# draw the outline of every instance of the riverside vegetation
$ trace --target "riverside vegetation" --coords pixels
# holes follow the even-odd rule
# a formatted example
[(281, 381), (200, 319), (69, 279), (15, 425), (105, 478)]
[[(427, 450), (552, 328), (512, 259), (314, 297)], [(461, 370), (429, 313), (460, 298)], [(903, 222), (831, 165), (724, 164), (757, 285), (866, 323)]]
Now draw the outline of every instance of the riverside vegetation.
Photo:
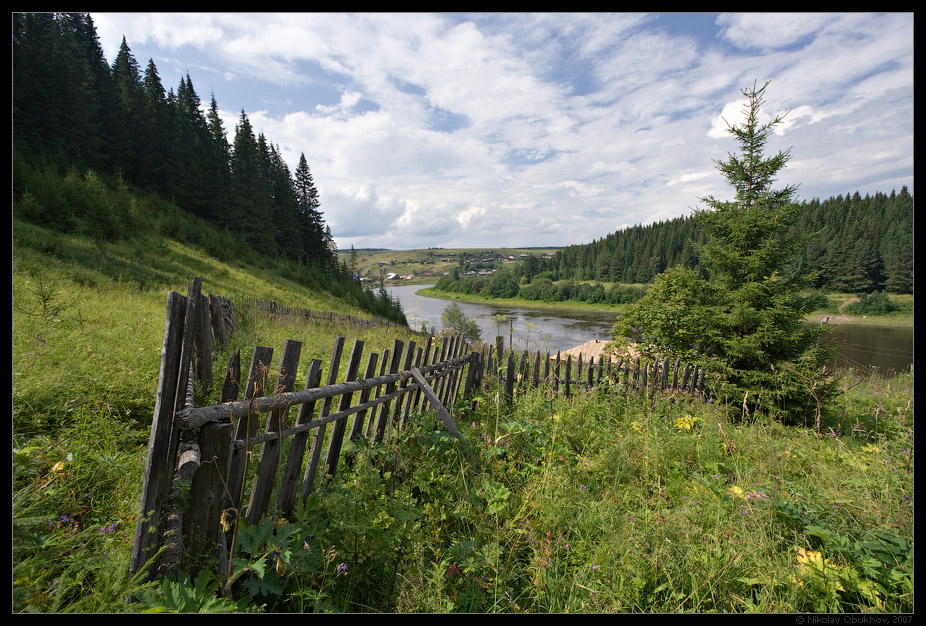
[[(129, 243), (105, 244), (30, 227), (14, 223), (13, 424), (13, 611), (537, 611), (911, 611), (913, 607), (913, 431), (912, 372), (885, 379), (849, 373), (834, 388), (818, 431), (809, 423), (785, 427), (761, 411), (732, 419), (737, 408), (696, 402), (682, 394), (638, 394), (611, 387), (566, 399), (540, 390), (521, 395), (507, 410), (490, 387), (473, 405), (454, 408), (465, 442), (456, 445), (432, 416), (422, 416), (398, 438), (379, 448), (360, 446), (353, 469), (312, 497), (291, 519), (259, 525), (241, 534), (239, 578), (224, 596), (210, 573), (148, 584), (127, 575), (157, 377), (166, 289), (182, 286), (190, 275), (216, 276), (207, 289), (234, 294), (234, 285), (250, 285), (256, 297), (344, 311), (330, 296), (302, 289), (264, 269), (228, 265), (185, 245), (158, 238), (131, 252)], [(316, 358), (324, 358), (336, 333), (362, 339), (382, 350), (393, 341), (387, 334), (246, 316), (230, 347), (279, 346), (286, 337), (301, 339)], [(131, 277), (105, 274), (129, 257), (137, 261), (123, 266), (169, 276), (162, 284), (142, 289)], [(475, 450), (475, 463), (461, 451)]]

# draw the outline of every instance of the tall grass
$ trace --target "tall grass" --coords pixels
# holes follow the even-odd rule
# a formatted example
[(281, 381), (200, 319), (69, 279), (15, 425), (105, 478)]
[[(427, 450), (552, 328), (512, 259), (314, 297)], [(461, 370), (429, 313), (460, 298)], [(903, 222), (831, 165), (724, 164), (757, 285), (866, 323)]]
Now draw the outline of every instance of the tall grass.
[[(96, 245), (97, 264), (79, 262), (82, 240), (55, 234), (46, 245), (71, 256), (67, 263), (38, 246), (22, 246), (13, 253), (13, 611), (268, 611), (675, 612), (912, 611), (913, 481), (913, 375), (909, 373), (887, 379), (845, 376), (819, 428), (786, 427), (762, 415), (731, 421), (725, 408), (680, 394), (632, 392), (617, 385), (567, 398), (540, 389), (519, 394), (509, 409), (491, 384), (470, 402), (453, 407), (464, 441), (455, 441), (432, 414), (417, 416), (383, 445), (352, 444), (353, 462), (335, 482), (325, 483), (289, 518), (242, 528), (228, 588), (208, 572), (151, 583), (128, 577), (128, 566), (157, 378), (166, 291), (112, 278), (96, 268), (117, 261), (121, 244)], [(344, 308), (293, 285), (277, 292), (270, 275), (218, 263), (176, 243), (165, 242), (149, 271), (164, 271), (175, 289), (182, 290), (187, 273), (204, 275), (207, 290), (231, 296), (248, 286), (248, 295), (296, 306)], [(388, 349), (396, 335), (336, 326), (304, 326), (293, 320), (248, 317), (219, 364), (235, 349), (266, 345), (278, 348), (287, 337), (304, 341), (298, 386), (311, 357), (327, 362), (335, 335), (366, 341), (365, 352)]]

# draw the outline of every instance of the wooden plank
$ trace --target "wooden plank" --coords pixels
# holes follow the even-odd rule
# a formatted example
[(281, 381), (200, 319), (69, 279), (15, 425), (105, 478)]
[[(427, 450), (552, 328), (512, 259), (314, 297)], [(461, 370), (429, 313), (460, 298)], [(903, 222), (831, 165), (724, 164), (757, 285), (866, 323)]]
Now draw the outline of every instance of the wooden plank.
[[(366, 435), (367, 439), (372, 439), (375, 428), (376, 414), (374, 410), (370, 415), (366, 430)], [(379, 377), (382, 378), (386, 373), (391, 353), (388, 349), (384, 350), (383, 359), (380, 366)], [(378, 398), (382, 395), (385, 383), (376, 385), (373, 395), (374, 398)]]
[[(249, 525), (255, 525), (267, 511), (280, 462), (282, 453), (282, 442), (278, 437), (263, 444), (249, 501), (246, 520)], [(293, 389), (301, 351), (302, 342), (286, 339), (284, 345), (273, 393), (277, 394), (291, 392)], [(271, 412), (266, 425), (265, 433), (277, 433), (286, 427), (288, 409), (276, 409)]]
[[(395, 414), (394, 418), (399, 432), (403, 431), (406, 418), (409, 413), (411, 403), (414, 397), (413, 393), (402, 396), (396, 405)], [(415, 341), (409, 341), (403, 371), (407, 371), (416, 366), (416, 357), (420, 359), (420, 348), (416, 348)], [(403, 377), (400, 381), (400, 388), (404, 389), (409, 386), (409, 378)]]
[(525, 349), (522, 354), (519, 369), (519, 390), (523, 395), (523, 390), (529, 386), (529, 352)]
[(477, 377), (478, 363), (479, 353), (474, 351), (471, 354), (471, 360), (468, 369), (464, 385), (463, 398), (465, 400), (469, 399), (475, 388)]
[(505, 402), (508, 407), (513, 403), (513, 389), (515, 374), (515, 369), (514, 356), (513, 352), (509, 352), (507, 362), (506, 369), (505, 392)]
[[(152, 425), (147, 452), (132, 556), (129, 570), (134, 574), (139, 572), (160, 548), (162, 535), (163, 509), (168, 497), (173, 474), (174, 466), (168, 462), (168, 455), (180, 368), (181, 345), (183, 334), (183, 312), (186, 306), (185, 298), (177, 292), (168, 292), (165, 327), (162, 349), (160, 370)], [(153, 575), (153, 571), (148, 572), (149, 577)]]
[(205, 389), (211, 389), (213, 382), (213, 370), (212, 366), (213, 348), (213, 335), (208, 297), (204, 294), (200, 294), (200, 305), (198, 314), (199, 326), (197, 334), (199, 338), (197, 345), (198, 349), (196, 373), (197, 379), (204, 382)]
[[(420, 359), (418, 367), (430, 365), (431, 352), (431, 348), (433, 340), (433, 336), (428, 336), (427, 340)], [(419, 413), (421, 410), (423, 395), (420, 389), (416, 387), (413, 399), (412, 410)]]
[(571, 378), (572, 354), (568, 355), (567, 356), (565, 374), (565, 389), (564, 394), (566, 398), (569, 398), (571, 394)]
[[(320, 425), (315, 431), (309, 458), (306, 468), (300, 493), (300, 497), (304, 500), (313, 492), (326, 429), (325, 425)], [(336, 381), (339, 370), (341, 358), (345, 341), (345, 337), (337, 337), (334, 344), (327, 377), (328, 385), (333, 385)], [(330, 411), (332, 396), (325, 398), (321, 409), (320, 416), (326, 416)]]
[[(290, 444), (286, 466), (281, 482), (277, 502), (277, 507), (284, 517), (289, 517), (292, 512), (297, 488), (302, 471), (302, 467), (308, 435), (308, 431), (302, 431), (293, 435)], [(310, 364), (307, 374), (305, 388), (310, 389), (319, 387), (321, 380), (321, 360), (313, 359)], [(302, 404), (297, 415), (296, 426), (313, 421), (316, 401), (312, 400)]]
[(230, 359), (226, 368), (226, 372), (221, 393), (221, 403), (232, 402), (237, 400), (240, 387), (240, 350), (236, 350)]
[(422, 375), (421, 371), (416, 368), (412, 368), (411, 373), (412, 376), (441, 418), (444, 423), (446, 429), (456, 438), (461, 439), (462, 436), (448, 412), (440, 402), (438, 398)]
[[(334, 423), (328, 447), (325, 464), (325, 474), (327, 478), (332, 478), (336, 475), (336, 471), (348, 419), (344, 418)], [(360, 364), (364, 342), (355, 339), (349, 359), (347, 371), (345, 375), (345, 382), (351, 382), (356, 380)], [(350, 407), (353, 394), (349, 392), (342, 395), (338, 406), (338, 411), (343, 411)]]
[[(445, 407), (451, 405), (450, 396), (453, 377), (453, 373), (446, 370), (440, 377), (438, 382), (439, 392), (435, 391)], [(448, 341), (447, 349), (444, 360), (449, 360), (455, 358), (458, 346), (461, 342), (459, 336), (451, 336)]]
[(235, 428), (231, 423), (210, 423), (199, 430), (199, 446), (202, 451), (202, 463), (192, 479), (190, 490), (190, 501), (193, 505), (185, 518), (185, 546), (187, 554), (210, 557), (217, 554), (221, 532), (221, 513), (226, 494), (225, 483), (230, 457), (230, 444)]
[[(353, 422), (349, 436), (349, 441), (357, 441), (361, 436), (366, 416), (366, 410), (358, 413)], [(368, 363), (364, 377), (366, 380), (375, 376), (378, 357), (378, 353), (371, 353), (368, 358)], [(372, 389), (368, 388), (361, 391), (360, 394), (359, 403), (363, 404), (369, 401)]]
[[(390, 409), (390, 403), (386, 402), (381, 406), (375, 432), (374, 441), (379, 444), (384, 437), (389, 419)], [(389, 374), (397, 374), (403, 353), (404, 343), (397, 339), (394, 341), (389, 370)], [(391, 382), (386, 384), (385, 391), (387, 395), (393, 392), (395, 388), (395, 383)]]
[(250, 442), (257, 433), (259, 424), (259, 413), (255, 410), (254, 401), (263, 396), (273, 352), (272, 348), (268, 347), (256, 346), (253, 352), (245, 393), (244, 402), (248, 408), (247, 413), (236, 422), (235, 440), (244, 440), (246, 444), (245, 448), (233, 451), (229, 464), (228, 481), (229, 497), (226, 503), (226, 508), (230, 509), (229, 517), (232, 521), (237, 518), (243, 496), (244, 478), (250, 454)]
[(225, 317), (223, 313), (223, 308), (222, 304), (218, 298), (210, 293), (208, 295), (210, 316), (211, 318), (212, 331), (222, 350), (226, 349), (228, 342), (228, 334), (225, 323)]
[[(440, 356), (437, 362), (442, 363), (449, 358), (452, 353), (452, 348), (453, 338), (445, 335), (441, 347)], [(435, 382), (432, 388), (433, 391), (442, 402), (445, 379), (442, 375)]]
[[(392, 424), (395, 431), (400, 432), (404, 425), (404, 417), (403, 410), (411, 399), (405, 395), (401, 395), (397, 400), (393, 411)], [(414, 341), (410, 340), (405, 350), (405, 356), (403, 365), (400, 371), (405, 372), (414, 366), (414, 358), (416, 354), (416, 346)], [(398, 389), (404, 389), (409, 386), (409, 379), (403, 375), (398, 382)]]

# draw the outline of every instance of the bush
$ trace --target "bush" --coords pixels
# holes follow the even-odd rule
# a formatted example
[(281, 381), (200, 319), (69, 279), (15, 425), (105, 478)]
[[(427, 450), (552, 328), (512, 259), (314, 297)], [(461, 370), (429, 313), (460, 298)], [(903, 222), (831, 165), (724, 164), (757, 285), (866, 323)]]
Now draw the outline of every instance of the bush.
[(885, 291), (868, 294), (861, 294), (858, 301), (850, 304), (844, 309), (847, 313), (858, 315), (884, 315), (901, 309), (888, 295)]

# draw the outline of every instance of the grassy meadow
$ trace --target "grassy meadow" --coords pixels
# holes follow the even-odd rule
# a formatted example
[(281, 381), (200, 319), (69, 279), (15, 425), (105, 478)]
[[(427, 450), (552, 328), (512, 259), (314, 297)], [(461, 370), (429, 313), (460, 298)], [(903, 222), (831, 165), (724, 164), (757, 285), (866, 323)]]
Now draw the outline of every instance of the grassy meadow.
[[(753, 415), (681, 394), (632, 392), (617, 385), (565, 398), (545, 390), (524, 390), (506, 407), (491, 382), (473, 401), (452, 408), (464, 440), (453, 440), (433, 415), (423, 414), (381, 446), (355, 445), (352, 469), (315, 492), (291, 517), (242, 530), (227, 586), (209, 571), (148, 583), (127, 574), (156, 389), (168, 289), (184, 292), (190, 276), (203, 276), (205, 292), (364, 316), (341, 301), (276, 276), (271, 269), (217, 261), (189, 245), (154, 237), (135, 242), (100, 245), (15, 222), (13, 261), (13, 612), (253, 611), (258, 612), (913, 612), (913, 373), (883, 379), (850, 372), (841, 379), (816, 429), (812, 415), (803, 426), (785, 427), (768, 414)], [(245, 362), (256, 344), (280, 348), (287, 337), (304, 341), (298, 387), (311, 357), (327, 362), (335, 336), (364, 340), (373, 352), (415, 337), (398, 328), (358, 331), (354, 328), (245, 315), (229, 349), (215, 358), (221, 365), (236, 348)]]

